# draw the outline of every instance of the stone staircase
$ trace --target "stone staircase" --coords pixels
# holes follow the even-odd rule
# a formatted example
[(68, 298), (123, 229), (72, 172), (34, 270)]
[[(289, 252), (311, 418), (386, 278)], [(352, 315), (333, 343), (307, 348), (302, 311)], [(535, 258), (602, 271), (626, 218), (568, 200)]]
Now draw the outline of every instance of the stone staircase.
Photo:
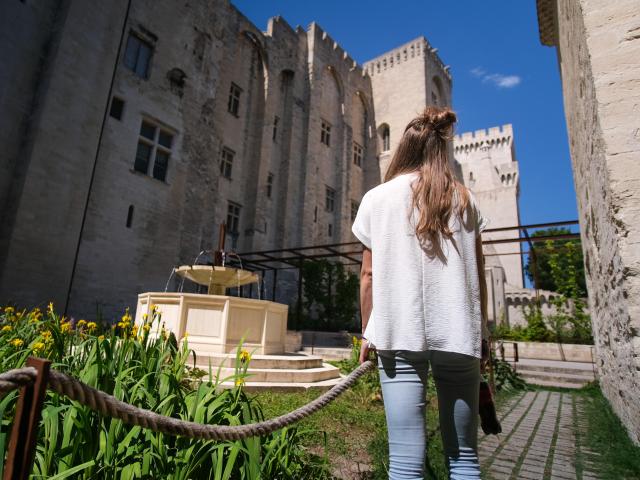
[(541, 386), (578, 389), (597, 379), (594, 372), (594, 367), (593, 363), (530, 359), (522, 358), (515, 364), (512, 359), (506, 358), (509, 362), (523, 378), (526, 382), (535, 385)]
[[(329, 389), (336, 384), (343, 378), (338, 368), (323, 361), (321, 356), (299, 352), (277, 355), (252, 355), (245, 379), (244, 387), (245, 391), (257, 391), (265, 389), (279, 391), (300, 391), (315, 387), (325, 390)], [(219, 379), (224, 380), (220, 384), (220, 388), (231, 388), (235, 386), (234, 379), (227, 379), (235, 373), (235, 352), (226, 354), (212, 354), (197, 358), (196, 367), (208, 372), (211, 364), (211, 371), (213, 376), (219, 375)]]
[(348, 359), (350, 357), (352, 349), (349, 347), (327, 346), (313, 347), (308, 346), (304, 346), (299, 352), (310, 355), (317, 355), (321, 357), (325, 360), (337, 361), (338, 360)]

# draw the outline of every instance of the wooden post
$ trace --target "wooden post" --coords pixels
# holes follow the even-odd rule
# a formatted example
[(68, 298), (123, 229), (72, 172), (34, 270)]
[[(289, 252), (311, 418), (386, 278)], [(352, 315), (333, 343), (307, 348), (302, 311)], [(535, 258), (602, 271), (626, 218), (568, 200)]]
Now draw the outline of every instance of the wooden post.
[(21, 388), (10, 439), (7, 458), (3, 478), (5, 480), (27, 480), (31, 472), (35, 452), (42, 407), (47, 387), (51, 360), (29, 357), (26, 362), (26, 366), (34, 367), (38, 372), (34, 383)]
[(296, 331), (301, 329), (300, 328), (302, 312), (302, 305), (303, 283), (302, 262), (299, 262), (298, 269), (297, 302), (296, 306), (297, 310), (296, 315), (296, 323), (295, 327)]
[(495, 396), (495, 379), (493, 366), (493, 362), (494, 348), (493, 341), (491, 338), (489, 341), (489, 383), (492, 396)]

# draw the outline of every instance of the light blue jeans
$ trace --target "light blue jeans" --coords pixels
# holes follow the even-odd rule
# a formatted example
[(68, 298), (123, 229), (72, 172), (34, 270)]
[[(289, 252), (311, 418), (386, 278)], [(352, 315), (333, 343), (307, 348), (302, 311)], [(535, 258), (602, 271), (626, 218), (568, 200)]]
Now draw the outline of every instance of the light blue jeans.
[(390, 468), (389, 480), (423, 480), (426, 448), (425, 416), (427, 375), (430, 364), (433, 372), (438, 398), (440, 427), (444, 450), (452, 480), (480, 479), (480, 470), (477, 452), (478, 408), (480, 373), (480, 360), (476, 357), (455, 353), (431, 350), (419, 352), (400, 350), (378, 350), (378, 364), (388, 430)]

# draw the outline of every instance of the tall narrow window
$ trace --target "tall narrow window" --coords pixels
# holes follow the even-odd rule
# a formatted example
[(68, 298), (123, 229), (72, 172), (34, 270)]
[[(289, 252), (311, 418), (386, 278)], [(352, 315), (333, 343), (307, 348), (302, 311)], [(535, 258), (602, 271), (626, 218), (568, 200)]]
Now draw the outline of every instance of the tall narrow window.
[(267, 181), (267, 191), (266, 191), (268, 199), (269, 198), (271, 198), (272, 194), (273, 185), (274, 177), (273, 173), (269, 172), (268, 174)]
[(326, 212), (333, 212), (334, 210), (335, 196), (335, 190), (327, 186), (326, 187), (325, 208)]
[(240, 94), (241, 96), (242, 91), (240, 87), (234, 83), (232, 83), (230, 89), (228, 101), (228, 112), (233, 114), (235, 117), (239, 116)]
[(331, 223), (329, 223), (328, 226), (328, 236), (331, 237), (333, 236), (333, 227)]
[(355, 219), (356, 218), (359, 206), (359, 203), (355, 201), (352, 200), (351, 203), (351, 221), (353, 222)]
[(353, 163), (356, 165), (360, 167), (362, 163), (363, 151), (363, 147), (357, 143), (355, 141), (353, 144)]
[(152, 177), (164, 182), (166, 179), (169, 161), (173, 144), (173, 134), (148, 120), (143, 120), (141, 124), (138, 143), (134, 165), (134, 170), (144, 174), (148, 174), (150, 165), (153, 161)]
[(274, 119), (273, 125), (272, 140), (275, 142), (277, 142), (278, 129), (279, 121), (280, 120), (278, 116), (275, 116)]
[(124, 58), (124, 63), (126, 67), (132, 71), (138, 76), (145, 79), (149, 78), (149, 67), (151, 58), (153, 51), (153, 46), (134, 33), (130, 33), (127, 42)]
[(438, 106), (438, 97), (436, 93), (435, 92), (431, 92), (432, 103), (433, 105)]
[(235, 152), (227, 147), (223, 147), (221, 152), (220, 165), (220, 172), (222, 176), (228, 179), (231, 179), (233, 162), (235, 154)]
[(126, 222), (126, 227), (131, 229), (133, 217), (134, 211), (134, 206), (132, 205), (131, 204), (128, 208), (128, 210)]
[(329, 123), (324, 120), (322, 120), (321, 125), (321, 143), (326, 144), (324, 145), (330, 146), (331, 126)]
[(383, 127), (382, 135), (383, 151), (389, 151), (390, 149), (390, 130), (388, 126)]
[(120, 98), (114, 96), (112, 99), (110, 109), (110, 116), (118, 120), (122, 119), (124, 107), (124, 101)]
[(229, 232), (233, 235), (237, 235), (239, 232), (239, 228), (240, 214), (241, 206), (234, 202), (229, 201), (228, 204), (227, 218), (226, 227)]

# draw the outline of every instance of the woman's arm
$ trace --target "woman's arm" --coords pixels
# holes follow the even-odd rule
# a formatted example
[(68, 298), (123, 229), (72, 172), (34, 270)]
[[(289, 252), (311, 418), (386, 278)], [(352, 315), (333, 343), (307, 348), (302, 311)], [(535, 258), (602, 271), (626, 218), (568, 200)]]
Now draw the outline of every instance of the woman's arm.
[(365, 247), (364, 247), (363, 251), (360, 278), (360, 298), (361, 310), (362, 332), (363, 334), (365, 330), (372, 310), (372, 259), (371, 250)]

